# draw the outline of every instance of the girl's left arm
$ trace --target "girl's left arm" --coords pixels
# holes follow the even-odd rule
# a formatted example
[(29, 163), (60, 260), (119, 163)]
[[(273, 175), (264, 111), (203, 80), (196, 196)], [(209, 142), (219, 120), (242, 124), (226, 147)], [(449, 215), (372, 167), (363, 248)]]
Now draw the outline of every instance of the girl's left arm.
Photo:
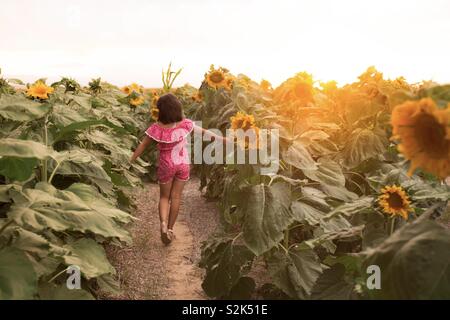
[(131, 158), (130, 157), (130, 162), (134, 162), (144, 151), (150, 143), (151, 143), (152, 139), (146, 135), (143, 140), (136, 149), (133, 154)]
[(219, 140), (225, 142), (227, 142), (232, 141), (226, 137), (221, 136), (223, 135), (218, 135), (209, 130), (203, 128), (198, 126), (194, 125), (194, 131), (198, 133), (201, 133), (214, 138), (214, 140)]

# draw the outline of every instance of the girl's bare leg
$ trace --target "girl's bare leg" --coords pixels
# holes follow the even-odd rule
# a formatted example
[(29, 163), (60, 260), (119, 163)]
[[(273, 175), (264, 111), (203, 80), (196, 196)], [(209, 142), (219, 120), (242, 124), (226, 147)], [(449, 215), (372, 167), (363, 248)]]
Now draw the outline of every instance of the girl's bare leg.
[(181, 201), (182, 192), (186, 182), (180, 180), (174, 179), (172, 185), (172, 187), (170, 193), (170, 201), (171, 201), (170, 205), (169, 218), (168, 229), (172, 230), (175, 223), (178, 215), (178, 214)]
[(161, 231), (165, 233), (167, 232), (167, 229), (169, 217), (169, 210), (170, 206), (169, 202), (171, 193), (172, 185), (173, 180), (169, 182), (164, 184), (160, 184), (160, 190), (159, 209), (159, 213), (161, 225)]

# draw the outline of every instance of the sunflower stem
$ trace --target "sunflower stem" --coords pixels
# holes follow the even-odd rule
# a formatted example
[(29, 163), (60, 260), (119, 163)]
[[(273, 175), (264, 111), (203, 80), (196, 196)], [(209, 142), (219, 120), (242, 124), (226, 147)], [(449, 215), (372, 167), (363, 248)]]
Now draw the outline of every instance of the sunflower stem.
[(392, 235), (394, 233), (395, 229), (395, 217), (392, 217), (390, 221), (389, 235)]
[[(44, 159), (40, 161), (42, 161), (41, 172), (41, 181), (43, 182), (47, 182), (47, 169), (48, 171), (47, 164), (47, 159)], [(47, 127), (48, 115), (47, 115), (44, 120), (43, 133), (44, 139), (44, 143), (47, 148), (48, 145), (48, 136)]]

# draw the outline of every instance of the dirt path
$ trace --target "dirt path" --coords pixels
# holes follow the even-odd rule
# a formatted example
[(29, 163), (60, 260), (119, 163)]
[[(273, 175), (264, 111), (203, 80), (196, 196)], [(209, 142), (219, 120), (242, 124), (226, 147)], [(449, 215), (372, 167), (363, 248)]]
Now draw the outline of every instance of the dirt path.
[(118, 274), (122, 291), (119, 295), (101, 295), (100, 298), (111, 299), (207, 299), (201, 287), (203, 272), (197, 265), (200, 257), (200, 245), (215, 228), (218, 223), (218, 214), (215, 203), (207, 202), (198, 189), (200, 183), (198, 179), (194, 178), (186, 184), (178, 220), (174, 228), (176, 239), (168, 246), (163, 245), (160, 239), (158, 209), (159, 186), (155, 184), (148, 184), (142, 189), (136, 189), (135, 197), (137, 208), (135, 216), (139, 219), (130, 226), (133, 239), (133, 245), (125, 248), (109, 247), (107, 253)]

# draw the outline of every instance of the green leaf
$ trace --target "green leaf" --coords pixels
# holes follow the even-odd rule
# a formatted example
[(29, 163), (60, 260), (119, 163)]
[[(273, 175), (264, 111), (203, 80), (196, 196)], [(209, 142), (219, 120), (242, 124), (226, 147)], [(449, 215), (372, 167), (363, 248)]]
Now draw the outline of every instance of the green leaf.
[(252, 278), (248, 277), (241, 277), (238, 282), (231, 290), (229, 294), (225, 299), (228, 300), (250, 300), (255, 289), (256, 285), (255, 281)]
[(33, 299), (37, 292), (37, 276), (31, 263), (24, 252), (15, 248), (7, 247), (0, 251), (0, 300), (6, 300)]
[(113, 124), (105, 119), (99, 120), (90, 120), (72, 123), (60, 129), (54, 139), (53, 143), (64, 140), (68, 137), (75, 132), (89, 128), (98, 125), (102, 125), (113, 128), (117, 132), (124, 133), (122, 134), (128, 133), (126, 130)]
[(207, 270), (202, 286), (208, 296), (217, 298), (229, 295), (233, 287), (237, 285), (242, 275), (249, 266), (254, 257), (251, 251), (244, 246), (240, 245), (233, 245), (232, 241), (223, 242), (220, 240), (218, 241), (214, 241), (203, 249), (208, 253), (202, 257), (201, 266), (205, 267)]
[(310, 249), (301, 248), (297, 246), (289, 250), (287, 254), (285, 252), (278, 250), (270, 253), (269, 257), (267, 258), (268, 270), (275, 285), (292, 298), (302, 299), (306, 299), (309, 295), (316, 281), (322, 272), (322, 268), (319, 259), (314, 251)]
[[(108, 175), (102, 167), (103, 163), (88, 150), (80, 149), (75, 149), (73, 150), (60, 152), (56, 155), (55, 160), (61, 164), (57, 169), (56, 173), (60, 175), (69, 175), (84, 176), (91, 177), (108, 181), (112, 181)], [(54, 169), (54, 165), (49, 166), (50, 171)]]
[(370, 158), (384, 154), (388, 143), (385, 132), (380, 129), (373, 129), (375, 130), (357, 128), (352, 133), (347, 141), (347, 142), (342, 153), (344, 164), (347, 168), (353, 168), (357, 166), (362, 162)]
[(354, 290), (354, 284), (347, 282), (345, 279), (346, 270), (344, 264), (337, 263), (330, 268), (326, 270), (321, 274), (313, 288), (311, 295), (311, 299), (316, 300), (348, 300), (356, 298), (356, 294)]
[(48, 104), (37, 102), (19, 95), (0, 95), (0, 116), (6, 119), (17, 121), (30, 121), (38, 119), (44, 117), (48, 113), (50, 109), (50, 105)]
[(314, 207), (300, 201), (293, 201), (291, 205), (291, 209), (293, 214), (294, 214), (296, 220), (300, 222), (306, 221), (310, 226), (318, 225), (321, 219), (324, 217), (325, 213), (321, 211)]
[(330, 159), (322, 157), (318, 160), (317, 164), (318, 168), (314, 170), (303, 170), (303, 173), (310, 179), (314, 181), (320, 182), (322, 184), (326, 186), (335, 186), (339, 187), (345, 186), (345, 178), (342, 172), (341, 166), (337, 163)]
[(115, 270), (109, 262), (103, 247), (93, 240), (88, 238), (83, 238), (75, 242), (69, 243), (63, 247), (71, 252), (71, 254), (65, 256), (64, 261), (68, 266), (75, 265), (79, 267), (82, 274), (88, 279), (95, 278), (107, 274), (114, 274)]
[(111, 274), (105, 274), (96, 278), (99, 288), (104, 292), (111, 293), (109, 294), (117, 295), (121, 293), (119, 280), (115, 280)]
[(34, 158), (29, 158), (7, 157), (2, 157), (0, 160), (0, 174), (14, 181), (25, 181), (30, 178), (35, 168), (38, 164), (38, 160)]
[(244, 219), (243, 226), (244, 240), (249, 249), (257, 255), (262, 254), (278, 244), (283, 238), (283, 231), (292, 223), (294, 219), (293, 215), (290, 211), (290, 196), (289, 189), (285, 183), (277, 183), (270, 186), (262, 185), (250, 186), (244, 189), (241, 198), (241, 203), (237, 209), (243, 213)]
[(95, 300), (91, 293), (90, 293), (85, 290), (81, 289), (71, 289), (73, 290), (68, 289), (65, 283), (61, 285), (57, 285), (45, 283), (39, 287), (39, 296), (41, 300)]
[(49, 228), (57, 232), (68, 231), (78, 231), (84, 233), (90, 232), (108, 238), (117, 238), (122, 241), (130, 243), (131, 239), (129, 233), (121, 225), (128, 214), (109, 205), (102, 199), (98, 193), (92, 193), (100, 199), (97, 201), (85, 201), (72, 191), (76, 189), (75, 185), (72, 189), (64, 190), (59, 190), (48, 184), (43, 182), (36, 184), (35, 189), (25, 189), (20, 192), (11, 190), (10, 192), (14, 202), (7, 214), (9, 218), (14, 220), (19, 226), (36, 231), (41, 231)]
[(296, 168), (303, 170), (316, 170), (317, 166), (315, 162), (304, 145), (298, 141), (294, 141), (294, 142), (282, 155), (285, 162), (291, 165)]
[(57, 153), (50, 148), (41, 143), (29, 140), (24, 140), (8, 138), (0, 139), (0, 156), (5, 157), (32, 158), (36, 158), (41, 160), (55, 157)]
[(377, 247), (367, 251), (367, 257), (364, 263), (365, 266), (376, 265), (381, 268), (381, 289), (374, 292), (375, 297), (383, 299), (450, 299), (450, 230), (434, 221), (419, 219), (411, 223), (407, 224), (401, 228)]
[(343, 215), (349, 217), (350, 217), (358, 213), (362, 213), (364, 211), (368, 211), (372, 210), (374, 198), (370, 196), (365, 196), (350, 202), (348, 202), (341, 205), (337, 207), (329, 213), (328, 213), (327, 217), (329, 218), (338, 215)]

